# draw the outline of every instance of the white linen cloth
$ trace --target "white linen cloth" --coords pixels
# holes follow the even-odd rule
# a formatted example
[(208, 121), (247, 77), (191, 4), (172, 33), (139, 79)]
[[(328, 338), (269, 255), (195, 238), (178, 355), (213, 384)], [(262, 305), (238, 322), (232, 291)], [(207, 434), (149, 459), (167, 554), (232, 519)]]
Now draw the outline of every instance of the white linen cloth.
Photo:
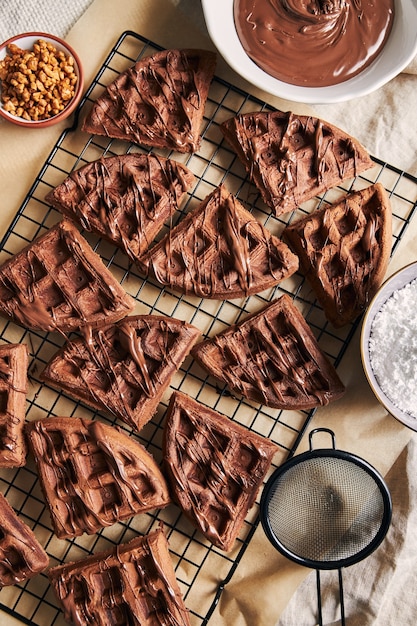
[(0, 8), (0, 43), (15, 35), (33, 31), (49, 33), (65, 38), (68, 32), (92, 2), (92, 0), (73, 0), (66, 2), (59, 0), (37, 0), (33, 2), (26, 0), (2, 0)]

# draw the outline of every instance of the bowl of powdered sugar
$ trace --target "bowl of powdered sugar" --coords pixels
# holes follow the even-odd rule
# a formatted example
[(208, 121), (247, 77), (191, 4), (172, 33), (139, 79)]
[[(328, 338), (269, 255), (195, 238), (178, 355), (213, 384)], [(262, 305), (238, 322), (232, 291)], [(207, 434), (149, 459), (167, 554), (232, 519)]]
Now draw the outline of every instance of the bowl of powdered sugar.
[(364, 370), (370, 385), (379, 402), (398, 420), (417, 432), (417, 262), (413, 262), (391, 276), (381, 287), (371, 302), (363, 321), (361, 337), (361, 354)]

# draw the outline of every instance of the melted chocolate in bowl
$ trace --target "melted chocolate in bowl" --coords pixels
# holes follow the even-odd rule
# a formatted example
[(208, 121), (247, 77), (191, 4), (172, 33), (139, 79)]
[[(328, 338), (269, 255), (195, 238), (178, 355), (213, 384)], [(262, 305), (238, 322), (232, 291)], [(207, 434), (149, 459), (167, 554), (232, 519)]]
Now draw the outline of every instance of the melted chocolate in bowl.
[(284, 82), (305, 87), (323, 87), (337, 84), (347, 80), (363, 71), (380, 53), (391, 31), (394, 15), (394, 0), (234, 0), (234, 17), (237, 33), (243, 47), (250, 58), (268, 74)]

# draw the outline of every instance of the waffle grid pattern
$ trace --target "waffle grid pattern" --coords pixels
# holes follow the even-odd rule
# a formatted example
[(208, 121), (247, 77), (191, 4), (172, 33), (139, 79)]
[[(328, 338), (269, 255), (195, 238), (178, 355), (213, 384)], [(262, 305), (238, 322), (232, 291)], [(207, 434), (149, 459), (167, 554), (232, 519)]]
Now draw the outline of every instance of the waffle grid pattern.
[[(25, 467), (0, 471), (0, 489), (24, 521), (30, 525), (50, 556), (51, 566), (82, 558), (152, 530), (162, 521), (166, 529), (177, 577), (193, 626), (205, 626), (209, 621), (224, 586), (233, 575), (258, 524), (257, 504), (250, 510), (241, 533), (232, 551), (226, 554), (209, 544), (190, 524), (175, 505), (138, 516), (125, 523), (118, 523), (91, 536), (84, 536), (71, 540), (59, 540), (54, 536), (31, 455)], [(174, 224), (222, 182), (273, 234), (279, 236), (285, 226), (294, 219), (326, 203), (333, 203), (351, 188), (359, 189), (379, 180), (388, 191), (393, 209), (393, 254), (417, 209), (417, 179), (376, 158), (374, 167), (363, 175), (308, 202), (292, 214), (273, 217), (250, 182), (236, 156), (223, 140), (219, 124), (236, 113), (266, 109), (268, 105), (216, 77), (210, 90), (205, 113), (202, 145), (197, 154), (159, 153), (185, 163), (195, 175), (197, 180), (174, 220)], [(360, 321), (336, 331), (325, 321), (324, 313), (299, 272), (285, 280), (277, 287), (241, 300), (221, 301), (202, 300), (193, 296), (179, 296), (149, 280), (145, 281), (121, 251), (93, 235), (83, 233), (114, 275), (137, 302), (136, 314), (155, 314), (172, 316), (195, 325), (208, 337), (243, 319), (283, 293), (291, 294), (315, 334), (321, 347), (336, 367), (340, 362)], [(45, 195), (73, 170), (99, 157), (143, 150), (137, 146), (101, 137), (91, 137), (78, 130), (80, 120), (107, 83), (141, 57), (160, 49), (158, 45), (128, 31), (122, 34), (107, 57), (81, 103), (73, 127), (63, 132), (40, 171), (0, 245), (0, 262), (3, 262), (56, 223), (61, 216), (45, 202)], [(117, 425), (144, 444), (159, 463), (161, 456), (164, 416), (172, 389), (178, 389), (261, 435), (269, 437), (279, 445), (280, 451), (275, 458), (274, 465), (282, 463), (296, 451), (299, 442), (314, 415), (314, 411), (283, 411), (248, 402), (222, 388), (191, 359), (187, 358), (175, 376), (154, 417), (138, 435), (118, 420)], [(116, 422), (102, 413), (96, 412), (41, 383), (39, 375), (48, 361), (65, 342), (58, 333), (31, 332), (4, 319), (0, 319), (0, 338), (3, 343), (27, 343), (30, 352), (29, 383), (26, 417), (28, 421), (53, 415), (98, 418), (108, 423)], [(64, 619), (46, 575), (42, 574), (24, 584), (0, 590), (0, 609), (33, 626), (64, 626)], [(217, 586), (207, 574), (213, 572), (218, 575)], [(164, 235), (170, 225), (166, 224), (159, 236)]]

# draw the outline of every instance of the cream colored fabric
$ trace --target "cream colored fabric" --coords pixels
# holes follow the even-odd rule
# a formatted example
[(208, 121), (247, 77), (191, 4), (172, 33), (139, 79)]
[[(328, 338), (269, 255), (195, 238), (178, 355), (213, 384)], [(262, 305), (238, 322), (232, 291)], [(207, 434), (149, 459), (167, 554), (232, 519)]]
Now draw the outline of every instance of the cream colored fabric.
[(71, 2), (63, 2), (59, 0), (38, 0), (30, 2), (26, 0), (3, 0), (0, 9), (0, 42), (6, 41), (10, 37), (21, 33), (34, 31), (51, 33), (61, 37), (65, 37), (70, 29), (78, 20), (93, 0), (71, 0)]
[[(412, 528), (416, 507), (409, 504), (417, 470), (415, 447), (416, 435), (394, 420), (376, 401), (365, 379), (360, 361), (358, 332), (342, 361), (339, 373), (347, 388), (346, 396), (340, 401), (317, 412), (312, 425), (331, 427), (335, 432), (338, 447), (363, 456), (383, 474), (401, 468), (400, 481), (395, 483), (395, 498), (402, 500), (397, 512), (401, 519), (395, 527), (389, 544), (390, 558), (382, 586), (376, 584), (375, 567), (379, 565), (369, 559), (363, 565), (362, 584), (363, 598), (358, 598), (353, 586), (349, 603), (351, 615), (359, 615), (364, 605), (380, 608), (371, 626), (412, 625), (417, 611), (415, 593), (397, 595), (405, 581), (411, 590), (416, 589), (417, 551), (412, 545)], [(67, 40), (76, 48), (84, 63), (86, 86), (90, 83), (118, 36), (125, 30), (133, 30), (166, 47), (194, 46), (214, 48), (204, 27), (200, 3), (196, 0), (96, 0), (92, 2), (61, 3), (43, 0), (53, 5), (59, 20), (73, 5), (81, 16), (67, 35)], [(374, 155), (417, 175), (417, 109), (416, 105), (417, 63), (411, 64), (410, 69), (373, 95), (343, 104), (312, 107), (276, 99), (254, 89), (237, 75), (219, 58), (217, 74), (281, 109), (302, 112), (312, 111), (337, 124), (362, 141)], [(306, 570), (290, 563), (271, 548), (259, 527), (210, 621), (210, 626), (274, 626), (301, 582), (306, 578), (306, 587), (300, 588), (295, 601), (298, 609), (284, 626), (309, 626), (315, 593)], [(28, 131), (3, 122), (0, 127), (0, 234), (4, 233), (65, 125), (43, 130)], [(416, 246), (417, 224), (415, 218), (390, 265), (389, 273), (417, 258)], [(33, 29), (40, 28), (37, 0), (25, 0), (23, 10), (33, 18)], [(8, 616), (0, 615), (1, 626), (15, 624)], [(15, 2), (3, 0), (0, 15), (4, 15), (4, 7)], [(58, 32), (58, 22), (55, 30), (48, 21), (48, 29)], [(351, 625), (362, 624), (368, 626), (368, 622), (355, 621)], [(307, 443), (303, 441), (299, 451), (306, 449)], [(17, 21), (13, 32), (21, 30)]]

